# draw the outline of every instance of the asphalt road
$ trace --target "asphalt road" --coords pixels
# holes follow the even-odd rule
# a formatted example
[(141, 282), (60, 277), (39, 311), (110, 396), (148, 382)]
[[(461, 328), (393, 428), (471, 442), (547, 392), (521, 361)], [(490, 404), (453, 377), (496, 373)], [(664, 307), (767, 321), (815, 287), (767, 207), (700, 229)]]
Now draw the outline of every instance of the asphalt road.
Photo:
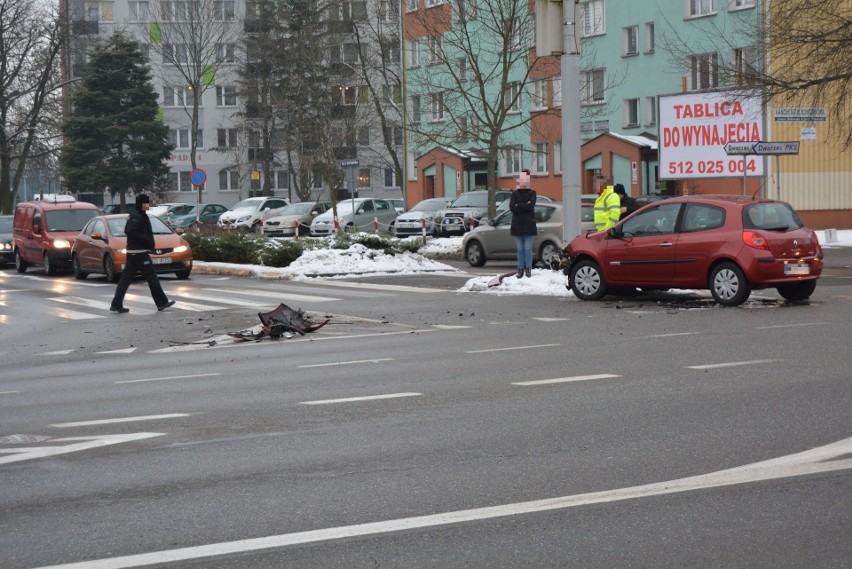
[[(766, 567), (848, 568), (852, 559), (852, 401), (848, 325), (852, 311), (852, 265), (845, 250), (828, 250), (828, 270), (810, 303), (784, 303), (771, 291), (759, 291), (743, 308), (720, 308), (699, 296), (687, 302), (667, 294), (587, 303), (568, 298), (497, 296), (455, 292), (468, 276), (377, 277), (322, 284), (272, 282), (196, 273), (190, 281), (162, 280), (176, 308), (157, 313), (142, 282), (131, 287), (130, 315), (113, 315), (105, 309), (114, 286), (102, 281), (0, 271), (2, 358), (0, 396), (0, 567), (25, 568), (74, 564), (78, 567), (331, 568), (390, 567)], [(306, 337), (238, 343), (224, 333), (256, 326), (258, 315), (282, 301), (329, 324)]]

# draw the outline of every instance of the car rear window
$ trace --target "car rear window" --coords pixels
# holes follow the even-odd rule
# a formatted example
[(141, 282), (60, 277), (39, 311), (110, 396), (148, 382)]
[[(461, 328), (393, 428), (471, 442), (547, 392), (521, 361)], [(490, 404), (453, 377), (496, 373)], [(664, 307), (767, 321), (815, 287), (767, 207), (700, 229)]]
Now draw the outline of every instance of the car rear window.
[(782, 202), (761, 202), (746, 206), (743, 211), (743, 225), (744, 229), (751, 229), (786, 232), (795, 230), (800, 228), (804, 225), (790, 205)]

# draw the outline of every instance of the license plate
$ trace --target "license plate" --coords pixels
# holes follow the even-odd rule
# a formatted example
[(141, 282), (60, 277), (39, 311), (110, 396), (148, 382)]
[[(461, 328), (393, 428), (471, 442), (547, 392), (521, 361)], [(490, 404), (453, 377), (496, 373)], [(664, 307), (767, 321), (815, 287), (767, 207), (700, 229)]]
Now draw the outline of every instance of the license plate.
[(156, 258), (152, 258), (152, 263), (155, 264), (169, 264), (173, 261), (170, 257), (154, 257)]
[(784, 268), (784, 275), (809, 275), (809, 266), (806, 264), (787, 264)]

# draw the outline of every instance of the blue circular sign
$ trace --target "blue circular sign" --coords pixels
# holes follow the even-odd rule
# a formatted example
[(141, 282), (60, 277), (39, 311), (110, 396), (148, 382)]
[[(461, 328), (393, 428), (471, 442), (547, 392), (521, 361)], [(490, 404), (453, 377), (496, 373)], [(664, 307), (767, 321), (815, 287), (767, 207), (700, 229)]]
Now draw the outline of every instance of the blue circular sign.
[(197, 186), (201, 186), (206, 182), (207, 176), (205, 171), (199, 168), (196, 168), (190, 172), (190, 181), (192, 185)]

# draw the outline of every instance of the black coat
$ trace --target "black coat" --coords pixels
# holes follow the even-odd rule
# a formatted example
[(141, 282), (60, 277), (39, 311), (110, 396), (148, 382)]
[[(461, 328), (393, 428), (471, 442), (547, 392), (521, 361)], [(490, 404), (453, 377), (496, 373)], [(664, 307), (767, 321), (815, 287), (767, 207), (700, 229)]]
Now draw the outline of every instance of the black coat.
[(152, 227), (148, 216), (143, 212), (131, 212), (125, 227), (125, 233), (127, 237), (127, 250), (151, 250), (155, 248), (155, 244)]
[(510, 209), (513, 213), (513, 216), (510, 228), (510, 235), (515, 236), (532, 236), (537, 235), (537, 227), (534, 213), (537, 196), (535, 191), (530, 188), (521, 188), (512, 192), (510, 199)]

